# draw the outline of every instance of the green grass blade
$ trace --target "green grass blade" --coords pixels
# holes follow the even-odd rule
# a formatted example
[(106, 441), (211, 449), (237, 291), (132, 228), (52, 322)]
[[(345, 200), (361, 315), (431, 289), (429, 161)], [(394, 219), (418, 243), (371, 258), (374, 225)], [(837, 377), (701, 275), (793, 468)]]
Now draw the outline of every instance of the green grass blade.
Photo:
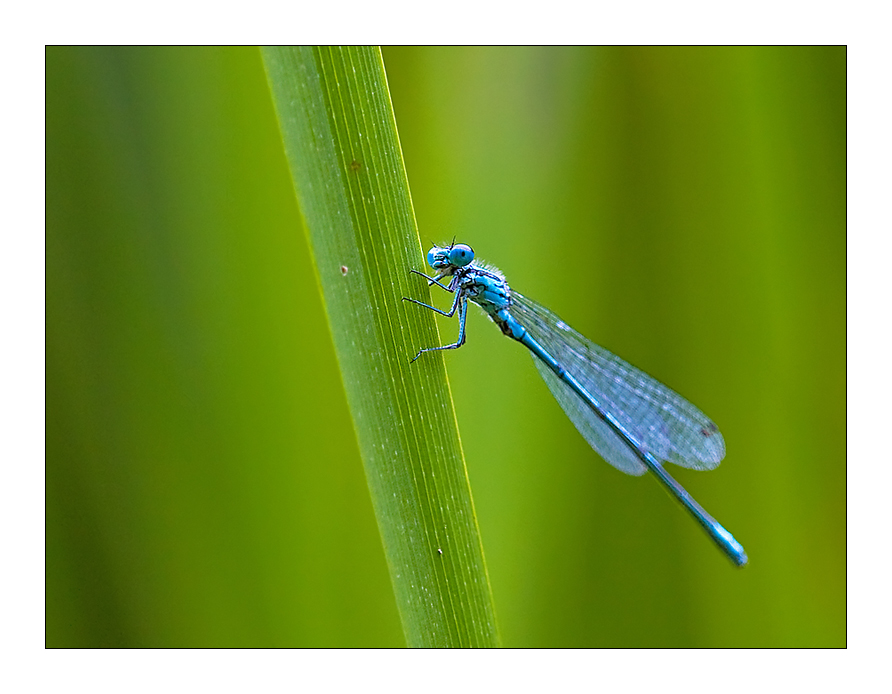
[(409, 365), (409, 359), (419, 347), (434, 344), (439, 340), (431, 313), (401, 301), (401, 296), (430, 297), (424, 281), (407, 271), (421, 268), (421, 251), (381, 55), (378, 48), (267, 48), (262, 51), (300, 206), (305, 222), (406, 638), (410, 646), (495, 646), (498, 638), (489, 583), (443, 360), (438, 354)]

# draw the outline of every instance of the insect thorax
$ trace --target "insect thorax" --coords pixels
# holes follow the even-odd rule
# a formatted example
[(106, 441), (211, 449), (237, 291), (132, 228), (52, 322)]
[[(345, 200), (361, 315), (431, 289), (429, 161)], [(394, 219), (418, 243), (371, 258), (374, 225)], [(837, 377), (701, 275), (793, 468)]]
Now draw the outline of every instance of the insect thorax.
[(462, 278), (460, 283), (463, 293), (493, 318), (500, 311), (509, 307), (511, 303), (511, 290), (501, 273), (497, 269), (477, 266), (471, 266)]

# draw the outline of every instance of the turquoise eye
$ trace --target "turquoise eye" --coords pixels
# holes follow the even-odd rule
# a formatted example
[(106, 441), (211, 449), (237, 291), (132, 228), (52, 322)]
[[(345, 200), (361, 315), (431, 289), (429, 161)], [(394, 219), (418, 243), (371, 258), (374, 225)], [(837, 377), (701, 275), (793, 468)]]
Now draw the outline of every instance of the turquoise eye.
[(473, 261), (474, 257), (474, 252), (470, 246), (463, 244), (458, 244), (449, 249), (449, 262), (456, 267), (465, 267)]

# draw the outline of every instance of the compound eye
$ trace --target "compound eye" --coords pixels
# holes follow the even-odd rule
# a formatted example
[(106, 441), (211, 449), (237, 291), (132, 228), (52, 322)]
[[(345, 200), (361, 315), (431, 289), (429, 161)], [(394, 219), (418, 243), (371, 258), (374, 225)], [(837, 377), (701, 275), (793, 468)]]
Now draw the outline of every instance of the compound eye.
[(471, 263), (474, 259), (474, 252), (469, 245), (462, 244), (458, 244), (449, 249), (449, 260), (452, 265), (456, 267), (464, 267)]

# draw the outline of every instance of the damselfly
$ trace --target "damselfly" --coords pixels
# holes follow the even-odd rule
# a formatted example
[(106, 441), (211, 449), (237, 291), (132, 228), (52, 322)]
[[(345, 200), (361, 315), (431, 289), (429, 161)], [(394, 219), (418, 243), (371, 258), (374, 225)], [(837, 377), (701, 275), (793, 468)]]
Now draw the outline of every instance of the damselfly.
[[(459, 348), (464, 344), (468, 299), (481, 307), (506, 335), (526, 346), (534, 356), (534, 363), (559, 404), (589, 444), (609, 463), (626, 474), (639, 476), (650, 470), (696, 519), (725, 554), (739, 567), (748, 563), (744, 548), (665, 471), (663, 461), (698, 470), (711, 470), (718, 466), (725, 453), (724, 440), (716, 425), (698, 409), (671, 389), (579, 334), (548, 309), (511, 289), (499, 269), (474, 260), (474, 252), (469, 245), (454, 243), (447, 247), (433, 246), (427, 256), (428, 263), (437, 274), (433, 277), (411, 270), (455, 296), (449, 312), (411, 298), (404, 299), (448, 317), (459, 315), (459, 334), (456, 343), (418, 350), (413, 362), (426, 352)], [(448, 286), (440, 281), (450, 277)]]

